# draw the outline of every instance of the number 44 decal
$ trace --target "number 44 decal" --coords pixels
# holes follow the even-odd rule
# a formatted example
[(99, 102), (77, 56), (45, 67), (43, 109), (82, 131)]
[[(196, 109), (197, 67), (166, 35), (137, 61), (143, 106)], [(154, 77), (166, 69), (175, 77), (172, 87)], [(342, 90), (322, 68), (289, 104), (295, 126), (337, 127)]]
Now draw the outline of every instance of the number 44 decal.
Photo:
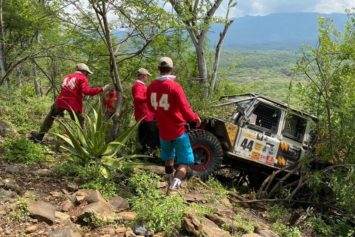
[(170, 105), (168, 101), (168, 94), (162, 94), (161, 98), (160, 99), (158, 103), (157, 98), (157, 93), (152, 93), (150, 99), (152, 107), (156, 110), (160, 107), (167, 111), (169, 109)]
[(254, 142), (253, 140), (248, 141), (248, 140), (246, 137), (242, 142), (240, 146), (245, 150), (248, 149), (246, 150), (252, 151), (253, 146)]

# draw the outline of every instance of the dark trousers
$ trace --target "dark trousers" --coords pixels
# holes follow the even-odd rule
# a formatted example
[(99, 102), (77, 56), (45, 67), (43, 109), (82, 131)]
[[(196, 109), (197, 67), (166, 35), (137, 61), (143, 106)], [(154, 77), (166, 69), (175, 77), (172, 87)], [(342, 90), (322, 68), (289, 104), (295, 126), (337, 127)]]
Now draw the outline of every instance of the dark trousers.
[[(40, 132), (38, 133), (42, 134), (47, 133), (52, 126), (54, 121), (57, 116), (62, 117), (64, 116), (64, 111), (66, 110), (58, 108), (55, 104), (53, 104), (50, 111), (47, 115), (42, 125), (41, 124)], [(76, 112), (75, 113), (79, 121), (82, 128), (84, 128), (84, 117), (80, 111)], [(74, 115), (73, 111), (69, 110), (67, 110), (72, 120), (74, 120)]]
[(107, 111), (106, 111), (104, 115), (105, 119), (107, 120), (111, 119), (112, 121), (112, 128), (107, 136), (107, 137), (106, 141), (109, 142), (115, 140), (117, 138), (119, 127), (119, 119), (114, 116), (114, 113)]
[(138, 128), (138, 139), (140, 143), (142, 146), (142, 152), (146, 152), (149, 149), (155, 149), (159, 148), (160, 142), (159, 137), (158, 128), (155, 121), (151, 121), (149, 122), (141, 122)]

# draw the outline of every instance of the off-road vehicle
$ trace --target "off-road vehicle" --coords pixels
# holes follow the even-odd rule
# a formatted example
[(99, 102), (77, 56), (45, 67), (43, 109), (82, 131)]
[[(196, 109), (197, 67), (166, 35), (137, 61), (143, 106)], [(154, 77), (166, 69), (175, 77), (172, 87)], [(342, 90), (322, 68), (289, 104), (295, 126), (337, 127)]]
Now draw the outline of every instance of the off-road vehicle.
[(240, 171), (240, 174), (245, 174), (250, 182), (256, 184), (261, 182), (264, 178), (275, 170), (284, 168), (287, 173), (287, 168), (295, 162), (306, 155), (310, 151), (311, 139), (311, 129), (317, 120), (317, 118), (313, 116), (292, 108), (286, 104), (258, 94), (243, 94), (241, 95), (225, 96), (221, 98), (219, 105), (232, 113), (228, 121), (216, 118), (212, 118), (204, 120), (201, 127), (190, 131), (190, 137), (191, 143), (195, 157), (195, 164), (191, 166), (193, 175), (204, 176), (208, 176), (222, 165), (227, 165)]

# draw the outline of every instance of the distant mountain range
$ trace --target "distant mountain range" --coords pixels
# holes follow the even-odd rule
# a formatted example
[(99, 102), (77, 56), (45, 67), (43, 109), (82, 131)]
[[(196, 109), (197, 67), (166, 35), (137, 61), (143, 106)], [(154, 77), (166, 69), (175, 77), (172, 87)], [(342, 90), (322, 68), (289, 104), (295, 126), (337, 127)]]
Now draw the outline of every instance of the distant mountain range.
[[(335, 27), (339, 30), (343, 30), (347, 17), (345, 14), (330, 14), (308, 13), (282, 13), (278, 14), (273, 14), (265, 16), (248, 16), (235, 19), (234, 23), (230, 27), (225, 38), (223, 46), (224, 49), (251, 49), (255, 50), (272, 49), (298, 49), (306, 44), (313, 46), (316, 44), (318, 31), (318, 18), (320, 17), (333, 18)], [(222, 25), (213, 25), (208, 36), (212, 44), (216, 44)]]

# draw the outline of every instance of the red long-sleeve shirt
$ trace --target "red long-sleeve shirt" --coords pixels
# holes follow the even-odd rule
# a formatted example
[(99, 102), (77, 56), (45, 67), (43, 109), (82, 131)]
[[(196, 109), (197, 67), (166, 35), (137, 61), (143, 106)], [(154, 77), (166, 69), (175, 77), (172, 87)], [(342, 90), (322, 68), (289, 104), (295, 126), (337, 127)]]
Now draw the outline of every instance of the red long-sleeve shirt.
[(102, 92), (102, 87), (91, 88), (89, 84), (88, 79), (84, 74), (77, 70), (76, 72), (66, 76), (63, 82), (60, 93), (55, 101), (56, 106), (61, 109), (67, 110), (71, 109), (76, 112), (83, 112), (83, 95), (93, 96)]
[(113, 91), (108, 91), (104, 93), (103, 99), (103, 103), (104, 107), (107, 112), (114, 113), (115, 111), (115, 107), (117, 103), (118, 97), (117, 91), (115, 90)]
[(136, 121), (140, 121), (143, 117), (145, 122), (149, 122), (153, 120), (154, 118), (154, 113), (150, 110), (149, 109), (147, 105), (146, 94), (147, 88), (143, 82), (139, 80), (138, 80), (132, 84), (132, 93), (134, 105), (134, 113)]
[(151, 110), (155, 111), (155, 116), (157, 120), (157, 124), (159, 129), (159, 134), (161, 138), (167, 141), (170, 141), (180, 136), (186, 132), (186, 122), (193, 122), (199, 119), (198, 115), (193, 112), (184, 92), (180, 84), (175, 81), (175, 76), (170, 75), (166, 75), (160, 77), (155, 80), (148, 86), (147, 93), (147, 100), (148, 106)]

